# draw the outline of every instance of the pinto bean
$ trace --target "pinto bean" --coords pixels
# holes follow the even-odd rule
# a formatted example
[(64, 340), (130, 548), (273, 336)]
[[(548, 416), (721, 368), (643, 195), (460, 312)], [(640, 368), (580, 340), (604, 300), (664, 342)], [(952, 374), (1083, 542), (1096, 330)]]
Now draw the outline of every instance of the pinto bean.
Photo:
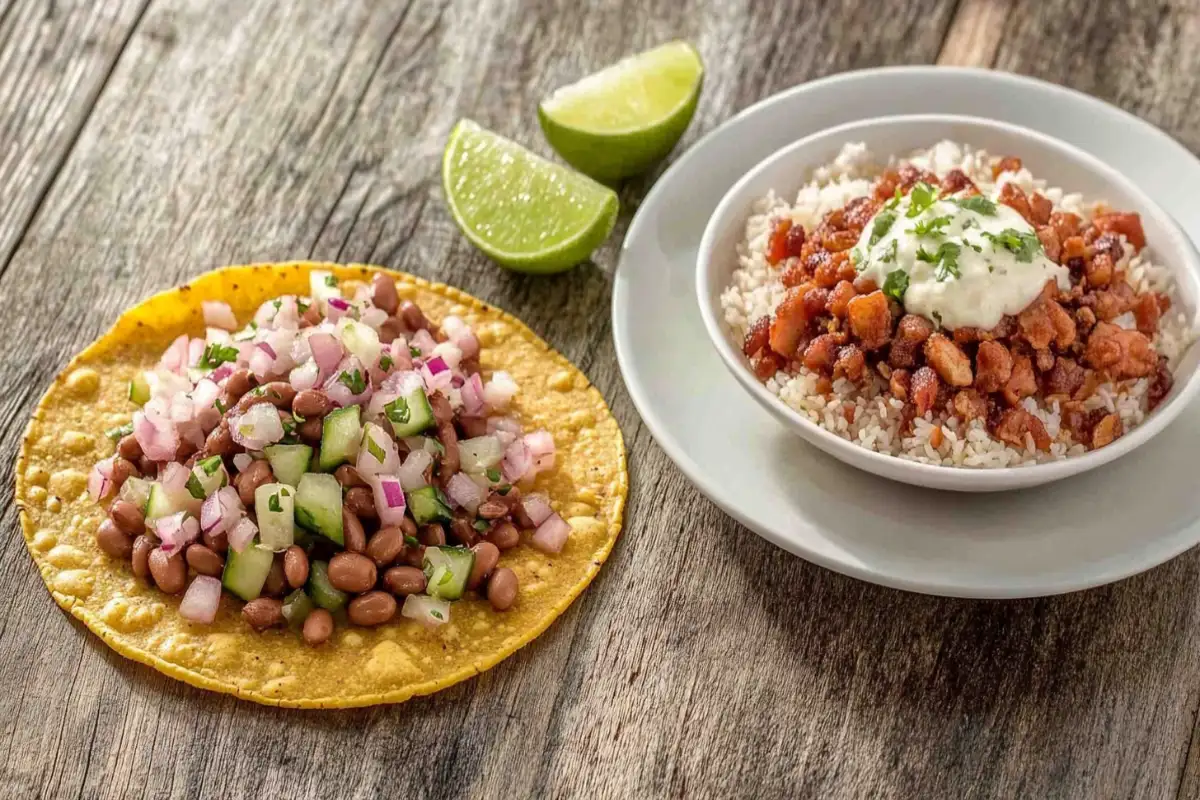
[(366, 546), (366, 535), (362, 524), (359, 519), (347, 506), (343, 505), (342, 511), (344, 546), (349, 553), (360, 553), (364, 551)]
[(297, 434), (301, 441), (307, 444), (314, 446), (319, 445), (322, 435), (323, 423), (321, 419), (315, 418), (308, 418), (297, 427)]
[(378, 512), (376, 508), (372, 491), (363, 487), (352, 487), (345, 492), (344, 501), (347, 508), (360, 519), (378, 520)]
[(388, 569), (383, 575), (384, 584), (390, 592), (398, 596), (406, 596), (412, 594), (418, 594), (425, 591), (426, 585), (426, 577), (420, 568), (412, 566), (398, 566)]
[(357, 596), (349, 602), (347, 610), (349, 619), (354, 624), (366, 627), (376, 626), (387, 622), (393, 618), (397, 610), (397, 604), (395, 598), (387, 592), (376, 590)]
[(474, 563), (466, 584), (467, 589), (477, 589), (491, 574), (496, 567), (500, 556), (500, 550), (495, 544), (485, 541), (478, 543), (471, 548), (475, 555)]
[(106, 518), (99, 525), (96, 532), (96, 541), (101, 550), (111, 557), (124, 559), (131, 556), (134, 549), (134, 538), (124, 531), (111, 519)]
[(268, 462), (264, 460), (255, 460), (242, 472), (237, 474), (233, 481), (234, 485), (238, 492), (241, 502), (247, 507), (253, 507), (256, 488), (274, 481), (274, 477)]
[(283, 562), (284, 575), (288, 585), (295, 590), (305, 585), (308, 578), (310, 567), (308, 556), (302, 548), (296, 545), (292, 545), (284, 551)]
[(419, 537), (421, 544), (428, 546), (442, 546), (446, 544), (446, 537), (444, 528), (439, 523), (431, 523), (421, 527)]
[(134, 504), (123, 499), (117, 499), (112, 504), (109, 510), (109, 515), (112, 521), (121, 531), (130, 536), (140, 535), (145, 532), (145, 520), (142, 511)]
[(130, 434), (121, 438), (117, 445), (117, 451), (120, 456), (132, 462), (136, 462), (143, 454), (141, 447), (135, 436)]
[(329, 563), (328, 570), (329, 581), (334, 587), (343, 591), (358, 594), (368, 591), (376, 584), (377, 570), (375, 563), (369, 558), (359, 553), (342, 552), (333, 556)]
[(343, 488), (367, 487), (368, 485), (355, 468), (348, 464), (343, 464), (336, 469), (334, 473), (335, 478)]
[(227, 533), (222, 532), (217, 534), (210, 534), (204, 533), (201, 537), (203, 543), (210, 549), (219, 554), (227, 553), (228, 547), (228, 538)]
[(131, 552), (131, 561), (134, 575), (144, 579), (150, 575), (149, 564), (149, 555), (157, 546), (157, 540), (147, 535), (141, 535), (134, 540)]
[(410, 301), (404, 301), (400, 303), (399, 314), (400, 318), (409, 329), (415, 332), (424, 329), (428, 330), (430, 325), (426, 317), (418, 306)]
[(518, 587), (518, 581), (514, 572), (508, 568), (500, 568), (493, 572), (487, 584), (487, 598), (496, 611), (505, 611), (512, 607), (516, 599)]
[(185, 588), (187, 576), (187, 570), (182, 553), (168, 554), (160, 548), (155, 548), (149, 554), (148, 563), (150, 573), (159, 589), (168, 594), (174, 594), (181, 591)]
[(241, 449), (234, 441), (227, 421), (223, 419), (208, 435), (205, 444), (200, 453), (201, 457), (208, 457), (213, 455), (228, 456), (233, 454)]
[(369, 539), (364, 554), (371, 559), (380, 569), (385, 568), (396, 560), (405, 548), (404, 533), (397, 527), (383, 527)]
[(498, 519), (507, 515), (509, 511), (508, 505), (498, 500), (489, 499), (489, 500), (481, 504), (478, 509), (477, 514), (481, 519), (488, 520)]
[(243, 618), (256, 630), (260, 631), (283, 624), (284, 619), (282, 608), (282, 602), (277, 599), (268, 597), (260, 597), (247, 603), (242, 610)]
[(193, 543), (186, 548), (185, 559), (189, 567), (199, 574), (213, 577), (220, 576), (224, 568), (224, 559), (210, 548), (201, 543)]
[(307, 389), (296, 394), (291, 406), (293, 413), (307, 419), (322, 418), (330, 412), (336, 406), (323, 390), (315, 389)]
[(227, 407), (234, 405), (258, 382), (249, 369), (242, 368), (234, 371), (226, 379), (224, 385), (224, 395), (229, 401)]
[(486, 535), (485, 539), (502, 551), (508, 550), (520, 544), (520, 533), (514, 524), (506, 520), (499, 523)]
[(321, 608), (316, 608), (306, 618), (302, 627), (302, 635), (308, 645), (313, 646), (319, 646), (331, 637), (334, 629), (334, 621), (332, 615), (328, 610)]
[(377, 273), (372, 277), (373, 304), (384, 311), (390, 316), (395, 314), (400, 304), (394, 279), (381, 273)]
[(112, 492), (117, 493), (129, 477), (140, 477), (142, 473), (132, 462), (118, 455), (113, 459), (113, 463), (111, 476), (112, 482)]
[(282, 596), (288, 586), (283, 566), (283, 558), (276, 556), (267, 574), (262, 590), (265, 595), (272, 596)]

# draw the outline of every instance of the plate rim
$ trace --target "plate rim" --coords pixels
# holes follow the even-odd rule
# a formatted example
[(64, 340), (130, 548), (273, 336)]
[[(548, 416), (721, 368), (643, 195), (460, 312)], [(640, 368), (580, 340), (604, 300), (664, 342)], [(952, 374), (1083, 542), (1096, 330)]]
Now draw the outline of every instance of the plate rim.
[[(629, 224), (619, 252), (610, 313), (615, 353), (626, 391), (653, 439), (685, 477), (712, 503), (752, 532), (793, 555), (835, 572), (875, 584), (928, 595), (981, 599), (1011, 599), (1050, 596), (1101, 586), (1144, 572), (1171, 560), (1197, 545), (1200, 535), (1164, 539), (1162, 548), (1143, 558), (1101, 562), (1102, 568), (1085, 575), (1067, 575), (1047, 583), (1045, 579), (1032, 582), (1010, 579), (997, 583), (930, 583), (828, 556), (780, 535), (769, 526), (758, 526), (739, 510), (726, 503), (705, 476), (700, 465), (658, 429), (664, 426), (640, 387), (630, 380), (632, 354), (623, 345), (629, 334), (621, 313), (621, 301), (628, 286), (626, 263), (630, 255), (630, 242), (636, 239), (660, 196), (703, 150), (702, 145), (768, 107), (789, 102), (820, 87), (885, 77), (908, 77), (916, 79), (933, 75), (948, 75), (1007, 85), (1021, 92), (1031, 89), (1067, 96), (1097, 108), (1126, 124), (1136, 124), (1142, 134), (1153, 138), (1195, 162), (1199, 159), (1169, 134), (1131, 113), (1081, 91), (1032, 77), (974, 67), (947, 67), (928, 65), (874, 67), (847, 71), (807, 81), (772, 94), (741, 110), (698, 139), (655, 181)], [(1087, 146), (1071, 145), (1097, 158)], [(1191, 240), (1180, 224), (1181, 233)]]

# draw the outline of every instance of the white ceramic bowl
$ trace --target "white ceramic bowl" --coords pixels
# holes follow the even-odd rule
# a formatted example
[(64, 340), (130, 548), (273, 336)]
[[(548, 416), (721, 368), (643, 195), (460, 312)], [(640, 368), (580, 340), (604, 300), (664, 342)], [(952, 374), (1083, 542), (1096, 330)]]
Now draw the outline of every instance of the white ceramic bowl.
[[(955, 468), (918, 463), (867, 450), (825, 430), (780, 401), (759, 382), (724, 322), (719, 298), (737, 266), (736, 245), (744, 237), (745, 224), (754, 202), (772, 190), (790, 201), (816, 168), (832, 162), (846, 142), (863, 142), (876, 157), (901, 156), (943, 140), (967, 144), (996, 155), (1017, 155), (1034, 176), (1066, 191), (1082, 193), (1086, 201), (1104, 201), (1114, 208), (1140, 213), (1153, 261), (1172, 268), (1177, 279), (1175, 314), (1182, 310), (1194, 321), (1200, 297), (1200, 255), (1166, 212), (1121, 174), (1086, 153), (1059, 140), (1022, 127), (975, 117), (944, 115), (913, 115), (875, 118), (831, 128), (784, 147), (755, 166), (727, 192), (707, 224), (697, 257), (697, 294), (704, 325), (721, 358), (746, 391), (783, 424), (815, 446), (850, 465), (892, 480), (932, 488), (973, 492), (999, 491), (1035, 486), (1091, 470), (1128, 453), (1161, 432), (1200, 391), (1199, 348), (1191, 347), (1175, 370), (1175, 386), (1162, 404), (1137, 427), (1104, 448), (1055, 462), (997, 469)], [(736, 431), (736, 421), (730, 421), (728, 431)]]

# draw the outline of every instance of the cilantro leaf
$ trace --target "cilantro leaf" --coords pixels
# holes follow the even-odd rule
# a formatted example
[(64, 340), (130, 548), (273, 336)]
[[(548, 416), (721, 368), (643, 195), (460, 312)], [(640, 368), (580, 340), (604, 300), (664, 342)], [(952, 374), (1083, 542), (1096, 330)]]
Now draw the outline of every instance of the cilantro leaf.
[(476, 531), (483, 532), (488, 531), (489, 525), (485, 520), (479, 520), (472, 524)]
[(939, 312), (935, 310), (931, 312), (931, 313), (934, 320), (940, 329), (943, 325), (942, 318)]
[(337, 280), (335, 276), (331, 274), (325, 276), (324, 281), (326, 286), (331, 287), (337, 287)]
[(269, 510), (273, 512), (281, 512), (282, 510), (278, 492), (270, 496), (268, 503)]
[(995, 203), (982, 195), (973, 195), (973, 196), (957, 199), (953, 201), (962, 208), (986, 216), (995, 216), (997, 212)]
[(919, 221), (908, 232), (919, 236), (927, 236), (934, 237), (944, 235), (941, 229), (951, 224), (952, 218), (948, 215), (941, 216)]
[(396, 424), (403, 425), (409, 422), (411, 415), (411, 410), (407, 401), (404, 397), (398, 397), (384, 406), (384, 413), (388, 420)]
[(486, 478), (493, 483), (498, 483), (501, 478), (501, 473), (499, 469), (493, 467), (486, 470)]
[(363, 393), (366, 388), (366, 383), (360, 370), (355, 369), (353, 372), (343, 371), (339, 376), (338, 381), (346, 386), (353, 394), (357, 395)]
[(896, 186), (894, 192), (893, 197), (885, 203), (884, 208), (890, 211), (897, 208), (903, 196), (902, 192), (899, 186)]
[(420, 357), (422, 354), (419, 348), (410, 345), (409, 349), (411, 357), (416, 358)]
[(961, 277), (957, 261), (962, 247), (952, 242), (943, 242), (935, 252), (931, 253), (922, 247), (918, 251), (916, 255), (917, 260), (935, 265), (935, 276), (938, 281), (944, 281), (952, 276), (956, 278)]
[(873, 246), (888, 233), (895, 221), (896, 215), (890, 211), (884, 211), (877, 214), (872, 225), (872, 229), (868, 244), (869, 248)]
[(986, 238), (997, 248), (1002, 247), (1013, 253), (1019, 262), (1030, 263), (1036, 255), (1042, 252), (1042, 246), (1040, 240), (1034, 232), (1021, 232), (1011, 228), (1006, 228), (997, 235), (985, 231), (982, 235)]
[(405, 536), (404, 539), (405, 544), (410, 547), (420, 547), (421, 545), (418, 539), (412, 536)]
[(898, 247), (898, 240), (893, 239), (890, 243), (888, 250), (886, 250), (880, 259), (884, 263), (892, 263), (896, 260)]
[(385, 461), (386, 456), (385, 452), (381, 446), (376, 442), (372, 436), (366, 435), (364, 438), (364, 443), (368, 452), (380, 465)]
[(915, 218), (930, 208), (937, 199), (937, 193), (934, 187), (923, 181), (919, 181), (913, 187), (909, 194), (910, 206), (906, 213), (906, 217)]
[(239, 352), (236, 347), (223, 345), (218, 342), (213, 342), (206, 347), (198, 364), (200, 369), (214, 369), (224, 362), (236, 362)]
[(380, 358), (379, 363), (379, 368), (386, 372), (392, 368), (394, 362), (391, 356), (387, 354), (383, 354)]
[(899, 302), (903, 303), (903, 297), (909, 285), (909, 275), (902, 270), (895, 270), (887, 274), (882, 290), (887, 295), (891, 296)]

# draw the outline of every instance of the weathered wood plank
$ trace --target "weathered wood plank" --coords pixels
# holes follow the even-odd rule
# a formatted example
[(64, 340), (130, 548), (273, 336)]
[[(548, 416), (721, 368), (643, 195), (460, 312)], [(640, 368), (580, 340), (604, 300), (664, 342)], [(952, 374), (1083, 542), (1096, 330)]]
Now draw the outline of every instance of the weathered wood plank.
[[(584, 368), (610, 401), (627, 437), (633, 483), (627, 531), (594, 586), (538, 641), (485, 675), (440, 694), (392, 708), (316, 714), (262, 708), (191, 689), (118, 657), (48, 602), (8, 512), (0, 563), (0, 682), (18, 688), (0, 695), (1, 786), (15, 796), (155, 797), (376, 795), (457, 796), (1170, 796), (1178, 789), (1198, 699), (1196, 594), (1200, 561), (1194, 554), (1117, 586), (1063, 598), (1000, 604), (920, 597), (869, 586), (789, 558), (718, 512), (672, 467), (641, 425), (617, 374), (608, 324), (611, 272), (626, 219), (593, 264), (548, 281), (498, 271), (459, 237), (443, 209), (437, 173), (442, 142), (456, 118), (466, 115), (547, 153), (536, 127), (534, 104), (548, 90), (636, 49), (679, 35), (699, 44), (709, 68), (704, 101), (683, 146), (762, 96), (811, 77), (857, 66), (934, 60), (946, 35), (954, 61), (988, 56), (963, 19), (997, 19), (980, 0), (945, 2), (898, 4), (881, 26), (877, 3), (611, 2), (566, 7), (551, 2), (249, 3), (156, 0), (142, 21), (0, 284), (0, 335), (12, 348), (0, 371), (11, 391), (0, 399), (0, 491), (9, 492), (15, 437), (36, 396), (58, 367), (135, 299), (219, 263), (307, 256), (373, 261), (453, 283), (516, 313)], [(1077, 67), (1113, 49), (1099, 31), (1121, 14), (1118, 8), (1074, 37), (1046, 32), (1039, 10), (1017, 5), (995, 50), (999, 65), (1073, 81)], [(1193, 86), (1169, 66), (1131, 75), (1113, 64), (1080, 85), (1154, 117), (1176, 134), (1197, 129), (1186, 104), (1167, 95)], [(1155, 29), (1150, 4), (1137, 3), (1136, 16), (1157, 45), (1118, 33), (1119, 53), (1164, 64), (1166, 48), (1195, 43), (1200, 13), (1174, 8)], [(1081, 2), (1052, 4), (1060, 15), (1083, 16)]]
[(992, 65), (1004, 33), (1004, 24), (1012, 9), (1012, 0), (961, 0), (936, 62), (938, 65), (984, 67)]

